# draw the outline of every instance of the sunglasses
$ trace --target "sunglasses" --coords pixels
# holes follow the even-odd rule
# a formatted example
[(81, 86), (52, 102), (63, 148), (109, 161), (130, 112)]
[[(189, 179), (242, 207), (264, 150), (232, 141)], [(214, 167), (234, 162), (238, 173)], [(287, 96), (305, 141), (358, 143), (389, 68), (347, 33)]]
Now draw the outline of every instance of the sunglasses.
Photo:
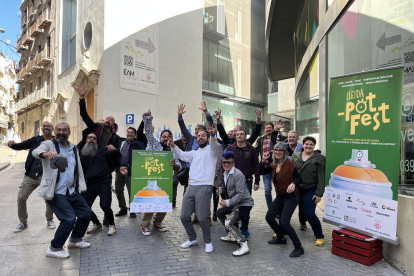
[(230, 165), (231, 164), (235, 162), (227, 161), (223, 161), (222, 164), (226, 165)]
[(88, 136), (87, 139), (93, 140), (97, 140), (97, 137), (93, 136)]
[(46, 128), (52, 128), (52, 126), (50, 125), (44, 125), (41, 127)]

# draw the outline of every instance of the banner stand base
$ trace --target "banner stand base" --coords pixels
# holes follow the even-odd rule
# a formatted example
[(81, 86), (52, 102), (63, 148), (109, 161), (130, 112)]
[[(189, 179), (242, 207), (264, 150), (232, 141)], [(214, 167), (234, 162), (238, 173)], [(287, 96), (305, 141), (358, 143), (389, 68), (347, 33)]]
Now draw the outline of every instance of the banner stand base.
[(396, 239), (387, 238), (380, 236), (376, 236), (369, 232), (365, 231), (355, 228), (351, 227), (347, 225), (344, 225), (340, 223), (327, 219), (324, 216), (323, 221), (324, 222), (334, 225), (339, 226), (339, 228), (343, 229), (347, 229), (356, 233), (358, 233), (367, 236), (372, 237), (372, 239), (378, 239), (395, 245), (399, 245), (400, 244), (400, 240), (399, 237), (396, 237)]
[(340, 228), (338, 228), (332, 231), (332, 253), (339, 256), (358, 262), (365, 265), (370, 266), (379, 261), (383, 259), (383, 241), (376, 239), (348, 230)]

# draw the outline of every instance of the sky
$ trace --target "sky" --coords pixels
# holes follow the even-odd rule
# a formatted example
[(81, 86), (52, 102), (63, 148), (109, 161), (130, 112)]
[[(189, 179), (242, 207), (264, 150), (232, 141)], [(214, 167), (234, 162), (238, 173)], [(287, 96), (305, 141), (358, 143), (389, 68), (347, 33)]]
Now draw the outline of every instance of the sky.
[[(0, 0), (0, 28), (5, 29), (5, 33), (0, 33), (0, 40), (7, 42), (9, 39), (9, 44), (15, 47), (17, 42), (17, 37), (20, 37), (21, 22), (20, 7), (23, 1), (19, 0)], [(20, 58), (18, 54), (12, 53), (17, 51), (12, 46), (11, 49), (6, 45), (0, 41), (0, 49), (4, 55), (14, 60), (19, 61)]]

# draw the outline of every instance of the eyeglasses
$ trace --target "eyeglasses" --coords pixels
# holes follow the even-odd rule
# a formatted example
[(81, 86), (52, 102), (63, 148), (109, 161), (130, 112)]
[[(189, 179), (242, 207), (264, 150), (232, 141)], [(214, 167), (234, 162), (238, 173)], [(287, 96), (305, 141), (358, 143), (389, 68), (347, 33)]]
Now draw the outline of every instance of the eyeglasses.
[(88, 136), (87, 139), (93, 140), (97, 140), (97, 137), (93, 136)]
[(230, 165), (231, 164), (235, 162), (227, 161), (223, 161), (222, 164), (226, 165)]
[(52, 126), (50, 125), (44, 125), (41, 127), (46, 128), (52, 128)]
[(282, 149), (276, 149), (273, 151), (278, 152), (284, 152), (284, 150)]
[(70, 130), (66, 128), (64, 129), (56, 128), (55, 131), (58, 132), (67, 132)]

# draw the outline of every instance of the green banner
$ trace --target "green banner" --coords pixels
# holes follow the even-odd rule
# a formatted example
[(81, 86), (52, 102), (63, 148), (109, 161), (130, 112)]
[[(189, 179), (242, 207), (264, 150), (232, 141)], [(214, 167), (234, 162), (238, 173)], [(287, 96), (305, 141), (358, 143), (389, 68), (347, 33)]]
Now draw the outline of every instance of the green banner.
[(392, 241), (396, 241), (396, 226), (399, 174), (401, 117), (403, 76), (403, 68), (395, 68), (386, 70), (374, 71), (331, 79), (330, 87), (326, 155), (326, 187), (324, 220), (343, 225)]
[(173, 158), (173, 153), (170, 151), (150, 151), (132, 150), (131, 192), (130, 205), (131, 212), (172, 212), (173, 182), (173, 169), (169, 161)]

